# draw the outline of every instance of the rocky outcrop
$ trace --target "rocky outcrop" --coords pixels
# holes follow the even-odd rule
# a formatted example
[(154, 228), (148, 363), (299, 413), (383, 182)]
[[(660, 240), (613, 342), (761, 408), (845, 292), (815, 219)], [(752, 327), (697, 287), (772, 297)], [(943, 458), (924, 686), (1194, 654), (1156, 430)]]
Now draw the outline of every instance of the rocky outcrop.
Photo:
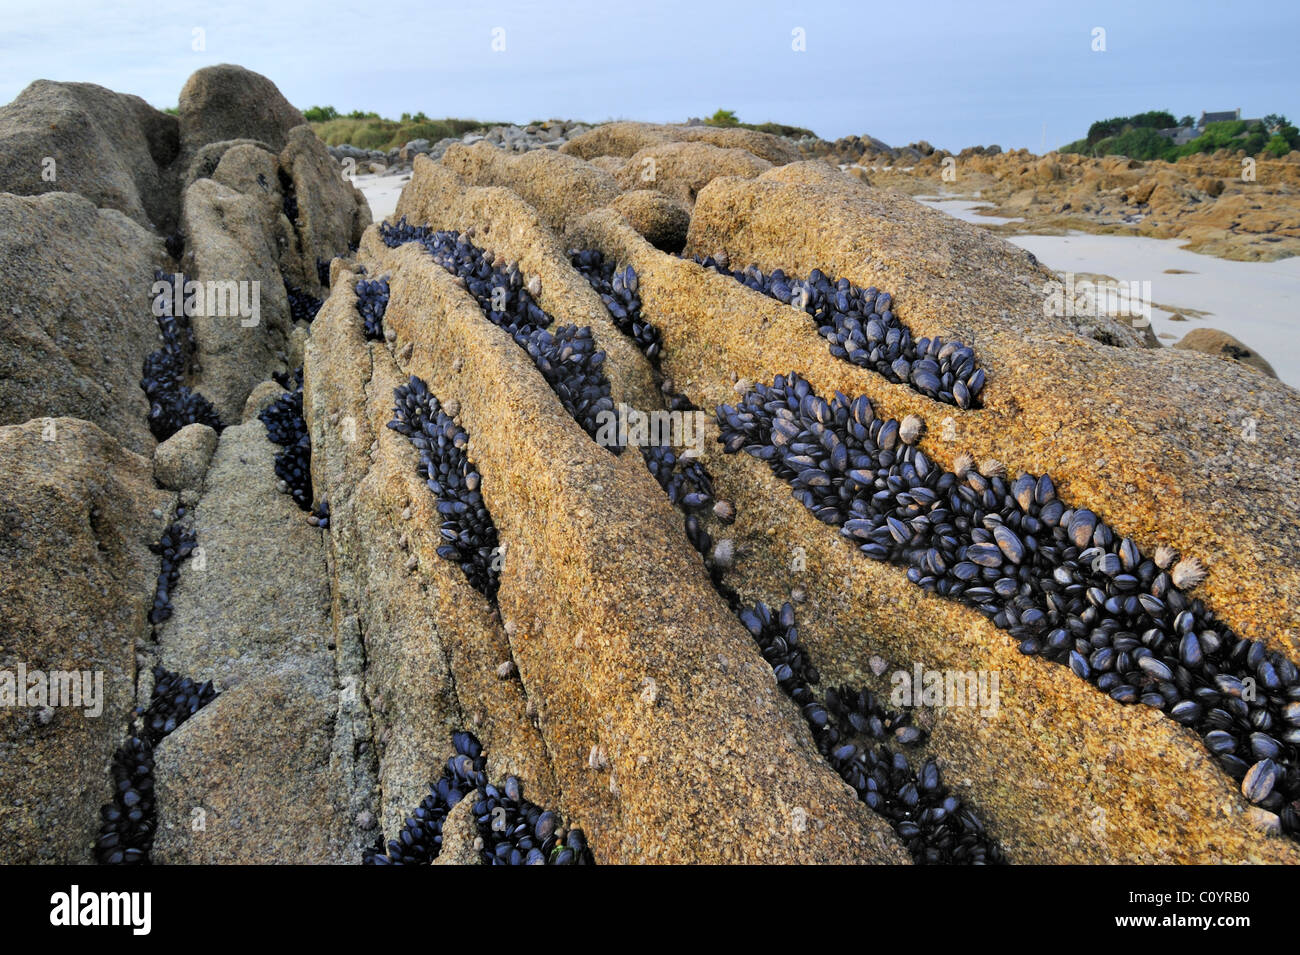
[[(227, 307), (191, 316), (200, 371), (199, 388), (212, 402), (223, 421), (236, 421), (250, 390), (282, 362), (281, 355), (286, 354), (291, 323), (289, 305), (279, 265), (280, 254), (290, 241), (282, 215), (255, 193), (243, 194), (213, 179), (199, 179), (185, 191), (182, 223), (186, 237), (185, 274), (196, 281), (218, 283), (234, 290), (234, 309)], [(241, 293), (246, 304), (258, 306), (244, 314), (238, 308)]]
[(600, 156), (629, 157), (642, 149), (672, 142), (701, 142), (725, 149), (743, 149), (757, 157), (775, 165), (798, 161), (802, 158), (797, 148), (787, 140), (768, 134), (746, 129), (699, 126), (658, 125), (630, 122), (615, 122), (601, 125), (584, 134), (575, 137), (560, 147), (560, 152), (588, 159)]
[(727, 149), (700, 142), (673, 142), (641, 149), (631, 156), (617, 178), (624, 190), (654, 188), (674, 198), (689, 208), (693, 206), (699, 190), (716, 178), (723, 176), (756, 177), (771, 168), (772, 164), (743, 149)]
[(364, 229), (371, 221), (369, 209), (362, 195), (342, 174), (338, 166), (309, 126), (303, 125), (290, 131), (279, 157), (280, 168), (291, 183), (299, 214), (295, 223), (297, 234), (296, 249), (301, 262), (296, 272), (286, 267), (285, 272), (299, 276), (298, 285), (315, 293), (323, 293), (316, 271), (317, 261), (328, 262), (337, 255), (344, 255), (359, 242)]
[(827, 155), (841, 164), (860, 163), (878, 185), (911, 194), (959, 193), (993, 203), (996, 215), (1024, 220), (991, 227), (1001, 234), (1056, 233), (1068, 229), (1104, 234), (1121, 234), (1180, 239), (1193, 251), (1244, 261), (1268, 261), (1300, 254), (1300, 164), (1290, 160), (1261, 157), (1247, 160), (1223, 151), (1180, 158), (1177, 162), (1140, 161), (1118, 156), (1096, 158), (1053, 153), (1040, 157), (1022, 149), (998, 154), (965, 150), (955, 158), (940, 151), (909, 164), (893, 163), (871, 152)]
[(175, 229), (178, 207), (172, 164), (179, 152), (178, 120), (153, 108), (138, 97), (116, 93), (96, 85), (38, 80), (26, 88), (14, 101), (0, 109), (0, 191), (26, 196), (55, 192), (80, 193), (97, 206), (116, 209), (146, 228), (153, 227), (166, 234)]
[(252, 139), (265, 143), (277, 152), (287, 145), (290, 130), (307, 122), (301, 113), (287, 101), (268, 78), (237, 65), (222, 64), (200, 69), (190, 76), (179, 95), (178, 115), (181, 150), (187, 162), (204, 146), (225, 140)]
[[(136, 695), (137, 645), (144, 638), (157, 563), (146, 547), (160, 535), (174, 496), (154, 487), (148, 460), (127, 450), (95, 425), (72, 418), (55, 417), (0, 428), (0, 629), (0, 698), (24, 672), (22, 703), (8, 698), (0, 711), (0, 858), (5, 864), (90, 863), (101, 807), (110, 797), (109, 759), (119, 743)], [(50, 683), (55, 671), (76, 676)]]
[[(63, 712), (0, 711), (5, 859), (86, 861), (109, 782), (107, 763), (146, 687), (135, 671), (155, 662), (218, 694), (155, 741), (156, 862), (345, 862), (407, 856), (400, 832), (434, 841), (416, 809), (433, 785), (445, 863), (476, 862), (502, 836), (451, 799), (480, 767), (504, 800), (532, 799), (582, 830), (596, 862), (1297, 862), (1296, 824), (1294, 719), (1276, 687), (1296, 682), (1300, 482), (1286, 465), (1300, 397), (1252, 368), (1186, 349), (1148, 350), (1132, 327), (1043, 313), (1055, 277), (1021, 249), (822, 162), (791, 162), (787, 142), (744, 130), (611, 124), (554, 149), (518, 153), (454, 144), (439, 163), (420, 153), (397, 209), (402, 229), (370, 227), (364, 205), (270, 82), (232, 66), (200, 72), (182, 95), (184, 269), (193, 279), (260, 282), (259, 316), (194, 315), (197, 363), (181, 371), (217, 403), (224, 427), (184, 426), (145, 459), (82, 420), (42, 416), (41, 375), (89, 378), (72, 357), (95, 330), (66, 317), (55, 280), (67, 257), (147, 234), (124, 215), (70, 196), (0, 197), (21, 235), (46, 211), (63, 215), (81, 243), (11, 243), (5, 262), (32, 258), (55, 299), (23, 299), (43, 333), (3, 340), (29, 421), (0, 428), (0, 594), (15, 611), (0, 654), (105, 670), (105, 722)], [(593, 422), (593, 411), (622, 407), (679, 415), (701, 428), (698, 460), (624, 447)], [(1215, 759), (1179, 694), (1205, 675), (1223, 625), (1252, 640), (1209, 677), (1239, 753)], [(990, 699), (897, 701), (897, 675), (922, 671), (997, 678)], [(96, 265), (95, 282), (124, 312), (159, 242)], [(1094, 510), (1126, 543), (1095, 535), (1069, 548), (1049, 525), (1069, 508)], [(1031, 603), (1042, 596), (1076, 650), (1068, 668), (1051, 663)], [(1051, 191), (1072, 178), (1070, 161), (1024, 161), (1021, 181)], [(114, 326), (104, 372), (123, 377), (139, 342)], [(1096, 190), (1138, 186), (1141, 169), (1115, 161), (1096, 167)], [(756, 400), (754, 387), (794, 371), (793, 400)], [(1260, 677), (1269, 710), (1226, 677), (1245, 666)], [(934, 164), (946, 157), (922, 142), (895, 153), (899, 163)], [(1114, 626), (1143, 612), (1172, 631), (1126, 635)], [(998, 484), (1001, 469), (1052, 475), (1052, 485)], [(68, 399), (130, 435), (130, 416)], [(284, 374), (302, 360), (302, 393), (283, 394)], [(982, 150), (963, 155), (971, 165), (1024, 160)], [(434, 395), (453, 424), (419, 422)], [(721, 255), (743, 281), (690, 259)], [(883, 309), (854, 327), (851, 302)], [(653, 191), (635, 175), (646, 158), (657, 168)], [(1177, 637), (1178, 657), (1166, 665), (1154, 650)], [(245, 94), (258, 105), (241, 125), (234, 104)], [(1286, 774), (1276, 782), (1262, 754), (1274, 751)], [(329, 293), (310, 325), (309, 295)]]
[[(502, 186), (510, 189), (534, 207), (550, 228), (562, 231), (570, 220), (612, 201), (619, 193), (619, 186), (612, 176), (580, 159), (548, 151), (536, 151), (514, 156), (483, 142), (470, 146), (452, 145), (440, 164), (471, 184), (483, 186)], [(416, 161), (417, 166), (428, 159)]]
[(150, 406), (138, 384), (145, 356), (157, 347), (158, 331), (149, 298), (156, 264), (164, 260), (162, 241), (115, 209), (96, 209), (90, 200), (64, 192), (37, 196), (0, 195), (0, 305), (0, 424), (16, 424), (36, 417), (67, 416), (90, 420), (134, 452), (150, 453), (154, 441), (145, 422)]
[[(445, 272), (412, 246), (389, 252), (368, 237), (362, 257), (390, 275), (394, 292), (384, 319), (405, 372), (421, 376), (444, 401), (455, 401), (472, 443), (488, 504), (508, 548), (498, 601), (511, 657), (545, 739), (565, 816), (585, 828), (598, 859), (612, 861), (902, 861), (903, 856), (882, 823), (860, 805), (819, 760), (794, 709), (782, 698), (749, 636), (713, 592), (658, 487), (635, 456), (616, 457), (592, 443), (564, 412), (523, 351), (490, 324)], [(443, 624), (439, 636), (458, 643), (471, 637)], [(328, 378), (316, 384), (327, 409), (332, 405)], [(440, 568), (423, 569), (414, 553), (413, 571), (441, 577)], [(336, 339), (323, 346), (334, 356), (343, 343)], [(824, 827), (798, 824), (799, 817), (826, 822)], [(334, 496), (356, 497), (346, 482)], [(389, 398), (381, 392), (372, 399), (382, 408)], [(569, 600), (581, 600), (582, 612), (570, 610)], [(376, 367), (389, 358), (373, 353)]]
[[(60, 186), (84, 194), (0, 195), (0, 253), (7, 312), (0, 344), (5, 424), (0, 430), (0, 473), (6, 474), (0, 556), (6, 612), (0, 670), (88, 669), (103, 678), (102, 711), (84, 715), (67, 707), (3, 708), (4, 861), (90, 862), (103, 804), (125, 798), (110, 776), (110, 760), (128, 735), (143, 732), (131, 712), (150, 701), (149, 667), (158, 662), (217, 687), (216, 701), (174, 735), (159, 722), (134, 749), (157, 758), (152, 773), (126, 767), (149, 814), (133, 825), (148, 833), (155, 817), (143, 780), (154, 782), (161, 822), (154, 858), (177, 861), (356, 861), (370, 838), (365, 813), (371, 802), (368, 710), (340, 681), (320, 532), (277, 486), (273, 446), (261, 421), (238, 422), (257, 385), (303, 351), (306, 323), (291, 324), (285, 281), (321, 294), (319, 262), (346, 250), (369, 222), (368, 207), (269, 81), (236, 67), (197, 74), (184, 91), (180, 124), (131, 98), (76, 84), (36, 84), (0, 118), (15, 163), (32, 150), (57, 156)], [(155, 269), (183, 250), (186, 278), (200, 283), (194, 315), (167, 323), (162, 352), (152, 298)], [(157, 403), (174, 400), (177, 431), (155, 448), (141, 382), (143, 366)], [(215, 397), (225, 429), (185, 423), (189, 385)], [(92, 160), (99, 177), (66, 174), (69, 155)], [(179, 211), (184, 240), (164, 239), (144, 228), (175, 229)], [(214, 309), (208, 293), (215, 284), (231, 295)], [(56, 132), (76, 121), (77, 136)]]

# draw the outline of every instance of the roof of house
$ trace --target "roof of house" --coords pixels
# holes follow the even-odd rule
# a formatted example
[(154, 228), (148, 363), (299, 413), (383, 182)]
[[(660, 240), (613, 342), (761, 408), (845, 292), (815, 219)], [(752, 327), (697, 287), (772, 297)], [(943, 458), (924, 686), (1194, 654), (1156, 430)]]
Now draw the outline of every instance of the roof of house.
[(1240, 119), (1240, 108), (1232, 111), (1212, 112), (1203, 112), (1198, 126), (1203, 126), (1209, 123), (1232, 121)]

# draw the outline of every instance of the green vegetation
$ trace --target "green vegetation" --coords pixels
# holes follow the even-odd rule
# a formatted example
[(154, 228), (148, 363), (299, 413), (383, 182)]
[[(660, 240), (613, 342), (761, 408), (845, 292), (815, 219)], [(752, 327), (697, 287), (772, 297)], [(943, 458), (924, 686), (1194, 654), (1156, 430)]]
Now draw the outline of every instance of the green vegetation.
[(1156, 129), (1175, 127), (1176, 122), (1172, 114), (1166, 111), (1150, 111), (1128, 117), (1119, 117), (1095, 122), (1090, 126), (1086, 141), (1089, 145), (1095, 145), (1103, 140), (1115, 137), (1127, 130), (1143, 128)]
[[(387, 150), (398, 148), (413, 140), (426, 139), (432, 142), (451, 137), (459, 138), (469, 132), (481, 132), (498, 123), (456, 118), (431, 119), (422, 111), (414, 113), (404, 112), (398, 120), (384, 118), (373, 112), (357, 110), (342, 115), (334, 106), (313, 105), (302, 112), (322, 141), (333, 146), (348, 144), (364, 149)], [(710, 126), (748, 129), (779, 136), (793, 137), (816, 136), (806, 128), (771, 122), (755, 124), (741, 122), (733, 111), (720, 109), (704, 122)], [(530, 125), (543, 125), (540, 120)]]
[(816, 136), (813, 132), (805, 128), (770, 122), (758, 124), (743, 123), (739, 121), (735, 113), (730, 110), (719, 109), (711, 116), (703, 121), (707, 125), (718, 127), (731, 127), (748, 129), (779, 136), (799, 137), (806, 136)]
[(426, 139), (435, 142), (443, 138), (460, 137), (466, 133), (484, 130), (494, 124), (475, 120), (451, 118), (432, 120), (422, 112), (402, 114), (399, 120), (386, 119), (373, 112), (355, 110), (345, 115), (341, 114), (332, 106), (312, 106), (303, 112), (320, 138), (328, 145), (349, 144), (363, 149), (386, 150), (398, 148), (413, 140)]
[(1243, 120), (1210, 123), (1197, 138), (1180, 146), (1175, 146), (1172, 140), (1159, 135), (1158, 130), (1175, 126), (1189, 126), (1194, 124), (1192, 117), (1186, 116), (1175, 122), (1171, 113), (1164, 111), (1151, 111), (1131, 116), (1102, 120), (1092, 124), (1087, 137), (1061, 147), (1060, 152), (1095, 156), (1120, 155), (1141, 160), (1159, 159), (1172, 162), (1184, 156), (1211, 153), (1219, 149), (1244, 150), (1249, 155), (1283, 156), (1293, 149), (1300, 149), (1300, 131), (1279, 114), (1270, 114), (1254, 124)]

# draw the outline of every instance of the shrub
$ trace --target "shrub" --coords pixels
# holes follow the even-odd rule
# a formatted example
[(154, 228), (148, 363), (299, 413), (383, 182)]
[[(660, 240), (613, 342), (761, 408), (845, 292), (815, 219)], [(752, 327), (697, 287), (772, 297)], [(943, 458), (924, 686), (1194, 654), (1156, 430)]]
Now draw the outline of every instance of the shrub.
[(1174, 118), (1168, 111), (1157, 110), (1138, 114), (1128, 117), (1119, 117), (1095, 122), (1090, 126), (1087, 138), (1088, 145), (1095, 145), (1104, 139), (1116, 136), (1128, 129), (1146, 128), (1157, 129), (1172, 127), (1176, 125)]
[[(1139, 127), (1127, 130), (1112, 138), (1104, 140), (1098, 144), (1098, 155), (1122, 155), (1141, 160), (1161, 159), (1166, 158), (1174, 152), (1172, 141), (1160, 135), (1153, 127)], [(1106, 144), (1103, 151), (1102, 143)]]
[(303, 112), (304, 117), (310, 122), (324, 122), (338, 118), (339, 114), (333, 106), (312, 106)]

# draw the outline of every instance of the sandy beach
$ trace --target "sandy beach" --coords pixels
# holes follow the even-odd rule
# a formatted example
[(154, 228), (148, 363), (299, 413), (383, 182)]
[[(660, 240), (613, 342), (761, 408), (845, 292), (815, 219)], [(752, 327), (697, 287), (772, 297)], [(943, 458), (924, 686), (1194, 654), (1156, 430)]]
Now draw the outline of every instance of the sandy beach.
[(411, 176), (410, 170), (397, 173), (367, 174), (354, 176), (352, 182), (364, 195), (370, 207), (373, 219), (381, 222), (394, 212), (403, 187)]
[[(1151, 282), (1153, 330), (1165, 345), (1171, 345), (1199, 325), (1226, 331), (1264, 356), (1285, 383), (1300, 389), (1300, 350), (1295, 347), (1295, 323), (1300, 314), (1300, 256), (1271, 262), (1237, 262), (1187, 251), (1181, 241), (1075, 232), (1064, 235), (1012, 235), (1007, 240), (1027, 250), (1057, 272), (1102, 275), (1122, 281)], [(967, 199), (918, 198), (922, 203), (970, 223), (996, 225), (1017, 220), (979, 214), (989, 203)], [(1182, 314), (1186, 321), (1173, 320), (1173, 314)]]

